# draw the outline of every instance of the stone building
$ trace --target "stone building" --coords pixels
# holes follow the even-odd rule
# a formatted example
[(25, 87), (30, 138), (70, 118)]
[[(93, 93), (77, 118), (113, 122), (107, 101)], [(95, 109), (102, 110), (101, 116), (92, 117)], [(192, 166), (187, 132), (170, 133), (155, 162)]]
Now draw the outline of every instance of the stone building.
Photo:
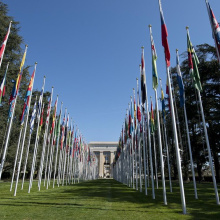
[(113, 162), (117, 148), (118, 144), (118, 142), (91, 142), (89, 143), (90, 151), (94, 152), (98, 159), (99, 173), (99, 177), (102, 178), (112, 178), (113, 176)]

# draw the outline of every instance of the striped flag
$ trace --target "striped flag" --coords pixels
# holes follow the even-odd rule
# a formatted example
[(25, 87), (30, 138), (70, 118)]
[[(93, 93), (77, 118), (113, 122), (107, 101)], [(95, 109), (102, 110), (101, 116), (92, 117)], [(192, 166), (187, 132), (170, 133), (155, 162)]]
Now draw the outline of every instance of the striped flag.
[(157, 66), (156, 64), (157, 56), (156, 50), (152, 34), (151, 27), (150, 28), (150, 32), (151, 44), (152, 60), (152, 73), (153, 85), (153, 89), (157, 89), (158, 85), (158, 81)]
[(161, 2), (161, 0), (159, 0), (160, 18), (161, 16), (161, 27), (162, 41), (162, 45), (164, 48), (165, 56), (166, 66), (169, 67), (170, 65), (170, 53), (168, 41), (167, 37), (168, 37), (167, 27), (166, 26), (163, 13)]
[(35, 101), (32, 113), (30, 121), (30, 133), (32, 134), (34, 126), (34, 124), (36, 116), (36, 111), (37, 113), (36, 108), (36, 104), (37, 106), (36, 102), (37, 101)]
[(0, 67), (2, 62), (4, 54), (4, 53), (8, 39), (10, 33), (11, 25), (12, 22), (10, 22), (8, 30), (3, 42), (0, 49)]
[(6, 77), (8, 69), (9, 64), (8, 62), (6, 69), (3, 80), (2, 81), (0, 88), (0, 105), (2, 101), (2, 97), (4, 97), (5, 93), (6, 81)]
[(150, 120), (151, 124), (151, 133), (154, 133), (155, 129), (154, 116), (154, 114), (152, 101), (151, 99), (151, 116)]
[(10, 97), (9, 101), (10, 105), (9, 110), (9, 118), (11, 118), (13, 112), (15, 107), (15, 100), (17, 96), (20, 85), (22, 75), (22, 71), (21, 71), (24, 65), (26, 57), (27, 50), (27, 46), (26, 44), (25, 52), (24, 52), (22, 60), (20, 65), (19, 72), (17, 78), (17, 80), (15, 81), (11, 96)]
[(23, 125), (25, 116), (27, 111), (28, 111), (29, 102), (33, 87), (34, 80), (36, 69), (36, 65), (35, 68), (32, 74), (29, 84), (26, 95), (25, 100), (25, 101), (22, 113), (20, 118), (21, 124), (22, 125)]
[(145, 68), (144, 53), (144, 49), (142, 48), (141, 64), (141, 90), (142, 104), (144, 108), (144, 104), (146, 101), (146, 81)]
[(211, 8), (209, 3), (208, 0), (206, 0), (206, 3), (209, 16), (212, 32), (214, 41), (215, 41), (215, 44), (218, 57), (218, 61), (220, 64), (220, 28), (215, 16), (212, 9)]

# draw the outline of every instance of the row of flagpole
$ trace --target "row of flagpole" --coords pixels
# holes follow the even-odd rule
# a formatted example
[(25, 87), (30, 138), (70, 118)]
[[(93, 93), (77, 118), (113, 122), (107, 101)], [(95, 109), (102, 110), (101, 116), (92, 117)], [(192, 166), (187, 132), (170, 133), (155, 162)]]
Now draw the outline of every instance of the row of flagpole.
[[(157, 163), (156, 158), (157, 153), (155, 149), (155, 135), (153, 130), (154, 124), (154, 115), (151, 97), (151, 119), (149, 115), (147, 88), (145, 70), (144, 53), (144, 49), (142, 46), (142, 52), (140, 69), (141, 75), (141, 96), (142, 102), (140, 107), (138, 79), (137, 80), (137, 107), (136, 109), (135, 94), (134, 92), (134, 107), (132, 110), (132, 98), (129, 105), (120, 137), (119, 144), (114, 163), (114, 179), (138, 190), (138, 185), (140, 188), (140, 192), (142, 192), (142, 177), (144, 178), (145, 190), (145, 195), (147, 195), (147, 186), (149, 186), (149, 175), (151, 178), (152, 198), (155, 199), (154, 177), (156, 180), (156, 184), (158, 189)], [(158, 146), (160, 158), (161, 174), (161, 179), (162, 183), (164, 204), (167, 205), (167, 201), (164, 170), (164, 159), (162, 141), (163, 136), (165, 140), (163, 142), (165, 146), (167, 155), (168, 171), (170, 187), (170, 192), (172, 192), (171, 171), (169, 160), (169, 151), (168, 147), (166, 129), (164, 96), (162, 88), (162, 83), (160, 78), (161, 99), (162, 103), (161, 120), (162, 126), (160, 123), (160, 113), (158, 107), (158, 98), (157, 94), (158, 82), (157, 66), (156, 64), (157, 56), (152, 33), (152, 26), (149, 25), (152, 59), (153, 88), (155, 93), (155, 108), (156, 117)], [(170, 53), (168, 41), (168, 34), (161, 4), (161, 0), (159, 0), (159, 7), (161, 22), (162, 46), (164, 47), (167, 81), (167, 91), (172, 124), (173, 135), (176, 154), (176, 161), (178, 173), (181, 201), (183, 214), (186, 214), (186, 207), (184, 187), (182, 173), (180, 149), (179, 145), (176, 116), (178, 119), (177, 111), (175, 111), (174, 100), (170, 72)], [(210, 146), (208, 136), (202, 103), (200, 92), (202, 88), (199, 75), (198, 66), (199, 62), (194, 49), (190, 40), (189, 29), (187, 26), (187, 46), (189, 66), (189, 73), (192, 78), (193, 85), (197, 91), (199, 99), (200, 109), (202, 117), (205, 136), (213, 182), (215, 192), (216, 202), (219, 206), (219, 198)], [(179, 84), (181, 106), (184, 110), (184, 116), (186, 127), (188, 148), (190, 157), (190, 161), (194, 188), (195, 199), (198, 199), (195, 176), (190, 137), (185, 102), (184, 86), (180, 68), (178, 50), (176, 50), (176, 54), (177, 64), (176, 63), (178, 86)], [(212, 30), (217, 52), (218, 62), (220, 63), (219, 57), (220, 47), (220, 29), (213, 12), (207, 0), (205, 0), (210, 20)], [(151, 174), (149, 171), (148, 157), (149, 155)], [(154, 152), (155, 163), (153, 166), (153, 156), (152, 151)], [(154, 147), (152, 149), (152, 139)], [(163, 134), (161, 134), (161, 125)], [(153, 136), (151, 139), (151, 132)], [(141, 149), (142, 145), (143, 153)], [(142, 167), (143, 163), (144, 169)]]
[[(44, 185), (48, 189), (51, 181), (53, 181), (53, 189), (57, 180), (58, 187), (60, 184), (64, 185), (66, 178), (66, 184), (76, 183), (76, 181), (94, 179), (98, 178), (98, 160), (94, 153), (90, 151), (89, 147), (76, 125), (75, 129), (71, 118), (71, 123), (69, 126), (69, 113), (67, 114), (67, 108), (65, 111), (62, 126), (61, 125), (62, 107), (63, 103), (61, 103), (59, 118), (56, 116), (58, 101), (58, 95), (53, 110), (53, 115), (51, 116), (53, 92), (53, 87), (48, 105), (45, 124), (45, 130), (42, 135), (42, 128), (44, 121), (44, 108), (45, 104), (43, 100), (45, 85), (45, 81), (46, 77), (44, 77), (40, 96), (37, 103), (37, 96), (34, 104), (32, 114), (29, 121), (29, 115), (37, 63), (35, 63), (35, 67), (28, 86), (23, 109), (20, 119), (20, 130), (14, 162), (10, 191), (12, 191), (14, 180), (15, 182), (14, 196), (16, 196), (19, 179), (21, 171), (21, 167), (23, 160), (23, 154), (25, 147), (25, 141), (28, 137), (28, 143), (24, 160), (23, 169), (23, 174), (21, 188), (23, 190), (28, 159), (32, 156), (28, 193), (30, 193), (33, 184), (34, 176), (38, 161), (37, 156), (40, 149), (40, 140), (43, 136), (43, 143), (38, 173), (38, 188), (40, 191), (43, 176), (44, 174)], [(9, 100), (10, 105), (8, 121), (6, 127), (6, 137), (3, 141), (4, 144), (0, 167), (0, 180), (2, 175), (9, 145), (16, 105), (26, 57), (28, 45), (26, 45), (23, 57), (20, 66), (16, 81), (15, 81), (12, 93)], [(10, 32), (11, 24), (10, 21), (9, 29), (0, 50), (1, 54), (1, 65), (8, 37)], [(36, 130), (33, 154), (30, 154), (30, 144), (34, 129)], [(8, 70), (9, 64), (8, 62), (6, 69), (4, 80), (2, 84), (5, 86), (6, 75)], [(27, 135), (28, 125), (28, 121), (30, 126), (29, 135)], [(52, 123), (49, 122), (51, 117), (52, 116)], [(3, 91), (3, 86), (1, 86), (1, 91)], [(1, 93), (1, 99), (3, 94)]]

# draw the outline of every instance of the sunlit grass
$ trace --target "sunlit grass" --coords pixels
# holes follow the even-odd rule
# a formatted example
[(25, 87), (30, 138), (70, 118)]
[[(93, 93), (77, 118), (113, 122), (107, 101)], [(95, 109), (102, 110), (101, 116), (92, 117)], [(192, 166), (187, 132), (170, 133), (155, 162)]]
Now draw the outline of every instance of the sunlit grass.
[(185, 219), (220, 219), (220, 206), (216, 205), (213, 187), (211, 183), (207, 183), (197, 184), (198, 188), (198, 193), (199, 199), (195, 201), (193, 186), (191, 183), (185, 184), (185, 189), (187, 208), (187, 215), (182, 214), (179, 188), (177, 183), (173, 182), (173, 193), (168, 192), (168, 182), (167, 185), (167, 196), (168, 204), (166, 207), (163, 202), (162, 188), (156, 189), (156, 199), (152, 200), (151, 191), (149, 187), (147, 196), (141, 193), (113, 180), (107, 179), (84, 182), (78, 184), (65, 186), (56, 187), (53, 189), (51, 185), (47, 191), (44, 186), (39, 193), (36, 182), (34, 182), (33, 187), (30, 194), (27, 193), (28, 189), (28, 182), (25, 183), (24, 189), (22, 192), (19, 185), (16, 198), (10, 190), (10, 182), (0, 182), (0, 219), (61, 219), (127, 219)]

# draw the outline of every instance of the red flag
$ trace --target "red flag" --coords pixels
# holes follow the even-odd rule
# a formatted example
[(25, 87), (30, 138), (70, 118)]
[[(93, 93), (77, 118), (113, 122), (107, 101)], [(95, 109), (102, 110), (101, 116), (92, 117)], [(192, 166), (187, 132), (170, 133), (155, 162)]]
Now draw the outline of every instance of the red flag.
[(161, 26), (162, 42), (162, 46), (164, 47), (165, 57), (167, 67), (171, 66), (170, 65), (170, 52), (169, 48), (168, 39), (167, 40), (168, 34), (167, 29), (164, 18), (161, 4), (161, 1), (159, 1), (160, 14), (161, 20)]

